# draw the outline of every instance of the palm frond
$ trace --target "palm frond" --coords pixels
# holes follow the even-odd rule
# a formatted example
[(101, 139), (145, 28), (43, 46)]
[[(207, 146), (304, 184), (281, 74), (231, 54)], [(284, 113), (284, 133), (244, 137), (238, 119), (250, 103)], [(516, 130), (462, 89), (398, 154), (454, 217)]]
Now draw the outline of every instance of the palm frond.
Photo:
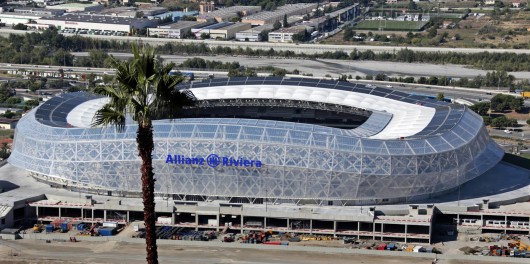
[(92, 126), (115, 126), (118, 131), (124, 131), (126, 119), (124, 110), (119, 108), (113, 107), (111, 103), (108, 103), (96, 112), (92, 122)]

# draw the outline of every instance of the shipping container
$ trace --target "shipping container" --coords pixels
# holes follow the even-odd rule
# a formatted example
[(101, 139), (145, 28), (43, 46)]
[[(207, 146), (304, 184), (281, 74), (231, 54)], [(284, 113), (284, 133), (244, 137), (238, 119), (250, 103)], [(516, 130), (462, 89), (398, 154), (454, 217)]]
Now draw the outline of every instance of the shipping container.
[(45, 231), (48, 233), (49, 233), (53, 232), (55, 228), (53, 224), (48, 224), (50, 225), (46, 225)]
[(103, 227), (99, 229), (98, 232), (101, 236), (111, 236), (116, 234), (117, 227)]

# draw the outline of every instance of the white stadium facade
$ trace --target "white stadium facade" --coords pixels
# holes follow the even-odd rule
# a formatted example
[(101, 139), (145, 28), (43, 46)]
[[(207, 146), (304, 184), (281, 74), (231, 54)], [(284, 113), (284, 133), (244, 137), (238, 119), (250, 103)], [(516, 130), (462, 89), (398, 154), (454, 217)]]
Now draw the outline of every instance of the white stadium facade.
[[(414, 202), (451, 191), (494, 167), (503, 157), (503, 150), (491, 140), (481, 118), (467, 107), (434, 100), (389, 89), (364, 84), (312, 79), (265, 77), (217, 79), (188, 83), (179, 88), (191, 91), (198, 100), (198, 105), (183, 112), (182, 118), (173, 120), (158, 120), (154, 122), (155, 149), (153, 153), (157, 194), (162, 195), (171, 194), (175, 200), (206, 201), (212, 199), (222, 199), (232, 202), (257, 202), (265, 198), (270, 201), (328, 205), (387, 204)], [(121, 133), (112, 128), (90, 127), (94, 113), (109, 99), (86, 93), (67, 93), (51, 99), (22, 117), (16, 128), (14, 148), (9, 160), (12, 165), (30, 171), (35, 178), (45, 182), (75, 190), (117, 196), (140, 197), (140, 162), (136, 147), (136, 125), (131, 121)]]

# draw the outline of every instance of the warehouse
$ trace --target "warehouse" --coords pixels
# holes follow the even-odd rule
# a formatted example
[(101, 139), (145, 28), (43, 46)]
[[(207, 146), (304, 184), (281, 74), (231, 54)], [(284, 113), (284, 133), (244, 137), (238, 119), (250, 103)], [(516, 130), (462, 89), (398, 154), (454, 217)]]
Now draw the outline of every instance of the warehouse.
[(89, 2), (87, 3), (71, 3), (55, 5), (46, 5), (47, 10), (48, 9), (56, 9), (65, 10), (69, 13), (74, 12), (98, 12), (103, 10), (104, 9), (104, 5), (96, 3)]
[(178, 38), (178, 39), (186, 37), (186, 33), (187, 34), (191, 35), (191, 28), (199, 28), (211, 25), (215, 22), (212, 21), (208, 22), (184, 21), (179, 21), (179, 22), (154, 28), (148, 28), (148, 37), (171, 38)]
[(31, 14), (45, 16), (59, 16), (64, 14), (66, 10), (62, 9), (55, 9), (37, 8), (15, 8), (12, 12), (19, 14)]
[[(282, 203), (332, 205), (385, 204), (408, 203), (458, 189), (460, 185), (478, 177), (498, 164), (505, 153), (489, 136), (481, 117), (463, 105), (456, 105), (398, 91), (364, 84), (313, 79), (270, 77), (210, 79), (205, 81), (182, 84), (179, 88), (192, 93), (198, 100), (198, 106), (182, 112), (182, 118), (175, 120), (162, 119), (154, 121), (154, 138), (153, 165), (156, 170), (156, 195), (170, 195), (176, 199), (199, 201), (220, 200), (246, 202), (266, 199)], [(108, 98), (85, 93), (68, 93), (48, 100), (21, 118), (17, 125), (12, 153), (8, 160), (10, 164), (33, 173), (34, 177), (49, 184), (113, 196), (141, 197), (140, 166), (135, 141), (137, 125), (129, 122), (121, 132), (111, 128), (104, 129), (91, 126), (95, 111), (107, 103)]]
[(23, 14), (10, 12), (8, 13), (0, 13), (0, 21), (5, 24), (10, 26), (21, 23), (19, 24), (24, 24), (28, 23), (32, 21), (36, 21), (41, 18), (45, 17), (44, 15), (30, 14)]
[(236, 33), (236, 34), (235, 38), (239, 41), (248, 41), (253, 42), (262, 41), (262, 34), (268, 34), (267, 32), (272, 30), (273, 29), (273, 25), (269, 24), (265, 24), (265, 25), (260, 26), (249, 29)]
[(313, 9), (317, 7), (317, 4), (307, 4), (302, 3), (298, 4), (292, 4), (279, 7), (274, 11), (265, 11), (252, 15), (248, 15), (242, 18), (242, 23), (249, 23), (254, 26), (259, 25), (269, 24), (273, 24), (278, 21), (282, 23), (284, 16), (290, 17), (296, 15), (305, 15), (311, 13)]
[(239, 17), (239, 15), (247, 16), (261, 11), (261, 6), (233, 6), (231, 7), (223, 8), (207, 13), (201, 14), (197, 17), (197, 21), (202, 22), (214, 20), (218, 22), (229, 21), (233, 18)]
[(215, 39), (226, 39), (224, 40), (232, 39), (235, 37), (236, 33), (241, 31), (246, 30), (251, 28), (251, 25), (246, 23), (234, 23), (236, 24), (229, 25), (225, 27), (216, 29), (211, 29), (209, 35), (210, 33), (210, 38)]
[(131, 18), (126, 18), (110, 16), (86, 15), (78, 15), (68, 14), (60, 17), (48, 18), (43, 18), (36, 21), (40, 24), (44, 24), (51, 25), (61, 30), (70, 29), (77, 31), (92, 31), (96, 30), (101, 31), (130, 33), (135, 29), (141, 29), (149, 27), (153, 27), (157, 25), (158, 21), (154, 20)]
[(194, 36), (198, 39), (203, 38), (200, 36), (204, 34), (208, 35), (210, 34), (210, 30), (214, 29), (218, 29), (226, 27), (235, 24), (232, 22), (222, 22), (220, 23), (213, 24), (203, 27), (204, 26), (193, 27), (191, 31)]

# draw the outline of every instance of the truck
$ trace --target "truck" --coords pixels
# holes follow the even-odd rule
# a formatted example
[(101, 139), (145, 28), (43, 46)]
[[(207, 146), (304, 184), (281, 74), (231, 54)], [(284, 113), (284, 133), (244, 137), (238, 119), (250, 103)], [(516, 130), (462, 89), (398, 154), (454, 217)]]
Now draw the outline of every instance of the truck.
[(519, 94), (525, 99), (526, 99), (530, 98), (530, 91), (523, 91)]

